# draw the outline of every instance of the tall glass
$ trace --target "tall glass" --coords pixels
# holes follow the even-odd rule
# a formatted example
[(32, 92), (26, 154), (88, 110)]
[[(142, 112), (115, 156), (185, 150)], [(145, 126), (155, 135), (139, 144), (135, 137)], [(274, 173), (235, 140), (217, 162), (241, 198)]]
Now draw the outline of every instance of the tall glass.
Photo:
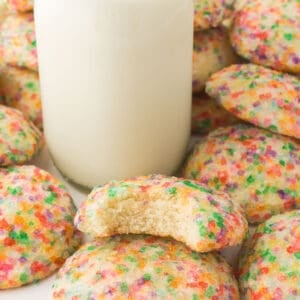
[(35, 0), (35, 16), (43, 108), (45, 133), (50, 153), (57, 167), (69, 178), (75, 182), (88, 187), (104, 183), (109, 180), (153, 173), (172, 174), (181, 164), (190, 134), (193, 26), (193, 4), (191, 0)]

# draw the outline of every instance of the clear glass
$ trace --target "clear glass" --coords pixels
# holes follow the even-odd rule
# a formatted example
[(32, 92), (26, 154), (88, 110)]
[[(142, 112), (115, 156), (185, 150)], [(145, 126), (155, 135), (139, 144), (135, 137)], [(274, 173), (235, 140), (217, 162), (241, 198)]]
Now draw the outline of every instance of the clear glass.
[(191, 0), (35, 0), (35, 16), (42, 96), (45, 134), (49, 149), (56, 165), (69, 179), (83, 186), (91, 187), (111, 180), (152, 173), (172, 174), (180, 165), (184, 156), (190, 133), (192, 64), (193, 24), (193, 4)]

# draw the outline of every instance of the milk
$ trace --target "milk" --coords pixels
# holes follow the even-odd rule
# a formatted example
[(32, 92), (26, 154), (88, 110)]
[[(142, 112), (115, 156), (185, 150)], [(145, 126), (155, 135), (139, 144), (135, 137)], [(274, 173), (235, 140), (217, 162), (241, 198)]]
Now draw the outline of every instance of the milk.
[(192, 58), (193, 28), (193, 5), (191, 0), (35, 0), (35, 15), (44, 120), (45, 135), (50, 152), (56, 165), (68, 178), (84, 186), (91, 187), (112, 180), (153, 173), (173, 174), (182, 163), (190, 133), (191, 106)]

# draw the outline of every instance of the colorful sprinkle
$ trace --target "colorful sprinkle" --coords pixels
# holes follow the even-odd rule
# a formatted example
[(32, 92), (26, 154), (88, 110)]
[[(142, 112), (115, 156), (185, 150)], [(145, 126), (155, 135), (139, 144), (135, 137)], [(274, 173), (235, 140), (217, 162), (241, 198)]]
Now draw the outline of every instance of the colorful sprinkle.
[(240, 55), (254, 63), (268, 66), (280, 71), (284, 71), (296, 73), (300, 73), (300, 2), (296, 0), (255, 0), (247, 1), (243, 0), (241, 3), (237, 5), (238, 9), (235, 14), (231, 34), (231, 39), (233, 46)]
[(19, 110), (23, 113), (25, 117), (34, 123), (39, 129), (43, 130), (42, 109), (40, 90), (39, 79), (38, 73), (28, 70), (15, 67), (5, 66), (0, 69), (0, 84), (5, 103), (6, 104)]
[(196, 31), (201, 30), (207, 29), (220, 26), (224, 20), (230, 17), (232, 13), (234, 0), (194, 0), (194, 26)]
[(288, 299), (300, 299), (300, 293), (300, 211), (294, 211), (273, 217), (258, 227), (253, 235), (244, 244), (241, 254), (239, 266), (239, 280), (241, 295), (244, 299), (270, 300), (273, 299), (283, 300)]
[(59, 300), (74, 299), (78, 300), (95, 299), (134, 299), (138, 300), (155, 299), (239, 299), (239, 295), (236, 281), (229, 266), (221, 256), (215, 253), (201, 254), (193, 252), (180, 243), (170, 239), (163, 239), (151, 236), (128, 236), (124, 235), (106, 239), (97, 240), (83, 246), (68, 260), (59, 272), (53, 287), (53, 300)]
[(38, 65), (36, 43), (34, 23), (33, 13), (29, 13), (27, 14), (14, 14), (7, 16), (3, 22), (0, 27), (2, 38), (2, 44), (3, 58), (5, 63), (10, 65), (20, 67), (24, 67), (36, 71), (38, 70)]
[(0, 166), (6, 166), (16, 164), (21, 164), (26, 162), (33, 158), (40, 150), (43, 144), (43, 138), (40, 132), (31, 122), (27, 121), (20, 111), (15, 109), (0, 105)]
[[(34, 166), (23, 166), (19, 167), (12, 167), (5, 169), (0, 169), (0, 290), (18, 287), (44, 278), (55, 272), (76, 249), (79, 245), (80, 238), (73, 225), (73, 220), (76, 210), (71, 198), (62, 185), (48, 173)], [(50, 197), (54, 199), (50, 202), (46, 200)]]
[(206, 95), (199, 97), (194, 97), (192, 107), (192, 134), (204, 134), (209, 132), (219, 127), (232, 125), (238, 123), (239, 120), (216, 103), (215, 99), (212, 99)]
[(226, 31), (221, 29), (212, 29), (207, 31), (195, 32), (194, 37), (193, 65), (193, 92), (201, 92), (204, 88), (206, 82), (213, 73), (220, 70), (229, 65), (239, 62), (239, 59), (235, 53), (229, 41), (228, 35)]
[(224, 108), (239, 118), (260, 127), (289, 136), (300, 138), (300, 80), (293, 76), (275, 71), (264, 67), (251, 64), (246, 64), (242, 65), (233, 65), (222, 70), (212, 75), (206, 85), (206, 91), (212, 98), (216, 98)]
[(220, 191), (228, 193), (236, 203), (240, 203), (244, 209), (249, 222), (254, 223), (260, 223), (272, 216), (295, 208), (300, 206), (300, 147), (295, 141), (287, 137), (282, 136), (248, 125), (236, 125), (231, 127), (221, 128), (211, 133), (196, 146), (194, 151), (188, 160), (183, 172), (183, 177), (195, 179), (206, 185), (214, 191)]

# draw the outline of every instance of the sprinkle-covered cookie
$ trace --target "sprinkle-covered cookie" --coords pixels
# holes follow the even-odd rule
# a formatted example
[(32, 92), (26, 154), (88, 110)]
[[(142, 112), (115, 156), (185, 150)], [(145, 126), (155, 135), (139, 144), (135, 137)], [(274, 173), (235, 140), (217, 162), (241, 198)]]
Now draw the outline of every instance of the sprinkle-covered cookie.
[(239, 279), (241, 295), (244, 299), (258, 299), (267, 300), (272, 299), (285, 300), (300, 299), (300, 211), (294, 211), (273, 217), (258, 227), (253, 235), (246, 242), (241, 253), (239, 271)]
[(53, 177), (48, 173), (34, 166), (20, 166), (0, 169), (0, 289), (5, 289), (17, 287), (42, 279), (50, 275), (64, 263), (64, 260), (74, 252), (79, 244), (79, 236), (75, 234), (75, 230), (73, 224), (73, 218), (75, 214), (75, 207), (70, 196), (62, 185)]
[(232, 125), (238, 123), (239, 121), (237, 118), (228, 112), (223, 108), (217, 104), (215, 100), (205, 95), (200, 97), (194, 97), (192, 107), (192, 133), (197, 134), (204, 134), (209, 132), (219, 127)]
[(195, 179), (207, 185), (213, 190), (218, 191), (227, 192), (235, 202), (240, 203), (244, 209), (249, 222), (254, 223), (259, 223), (274, 215), (300, 206), (300, 148), (298, 144), (290, 138), (278, 135), (265, 130), (253, 127), (249, 125), (236, 125), (231, 127), (221, 128), (211, 133), (205, 138), (201, 140), (188, 160), (183, 173), (184, 177)]
[(7, 2), (8, 8), (11, 10), (15, 10), (19, 12), (29, 12), (33, 10), (34, 2), (33, 0), (6, 0)]
[(275, 71), (264, 67), (251, 64), (246, 64), (242, 65), (233, 65), (222, 70), (212, 75), (206, 85), (206, 91), (212, 98), (216, 98), (224, 108), (241, 119), (263, 128), (289, 136), (300, 138), (300, 80), (293, 76)]
[(254, 63), (272, 67), (276, 70), (299, 73), (300, 71), (300, 2), (296, 0), (253, 0), (249, 1), (243, 1), (235, 14), (232, 28), (231, 37), (232, 45), (240, 55)]
[(220, 26), (224, 20), (230, 16), (232, 12), (234, 0), (194, 0), (194, 26), (196, 31), (201, 30), (207, 29)]
[(230, 299), (235, 300), (240, 299), (236, 281), (228, 264), (220, 255), (211, 253), (201, 254), (191, 251), (182, 244), (170, 239), (166, 239), (150, 236), (124, 236), (117, 236), (110, 239), (102, 239), (94, 241), (83, 246), (70, 258), (60, 270), (53, 286), (53, 300), (69, 300), (74, 299), (78, 300), (95, 299), (133, 299), (137, 300), (154, 299), (184, 299), (188, 300), (213, 299)]
[(23, 113), (25, 117), (33, 122), (39, 129), (43, 128), (42, 112), (42, 108), (40, 91), (39, 78), (38, 73), (28, 70), (15, 67), (6, 66), (1, 68), (0, 83), (1, 91), (4, 98), (5, 103), (9, 106), (19, 109)]
[(43, 139), (41, 134), (39, 130), (29, 121), (27, 121), (21, 112), (15, 109), (0, 105), (0, 166), (6, 166), (16, 164), (21, 164), (26, 162), (30, 160), (34, 155), (38, 153), (40, 149), (43, 144)]
[(184, 243), (195, 251), (204, 252), (222, 248), (231, 245), (239, 244), (243, 239), (247, 231), (247, 224), (238, 206), (235, 206), (225, 194), (214, 194), (209, 190), (195, 181), (159, 175), (143, 176), (121, 181), (113, 181), (101, 187), (96, 187), (82, 204), (75, 218), (75, 223), (78, 229), (95, 237), (105, 237), (120, 234), (134, 233), (139, 234), (143, 233), (160, 236), (169, 236)]
[(239, 60), (232, 47), (230, 44), (227, 32), (221, 29), (212, 29), (207, 31), (197, 32), (194, 35), (193, 67), (193, 92), (199, 92), (203, 90), (206, 82), (212, 74), (224, 68), (225, 67), (238, 62)]
[(38, 67), (36, 41), (33, 16), (32, 12), (27, 14), (13, 14), (8, 16), (4, 21), (0, 27), (2, 39), (3, 55), (4, 63), (15, 66), (24, 67), (32, 70), (37, 71)]

